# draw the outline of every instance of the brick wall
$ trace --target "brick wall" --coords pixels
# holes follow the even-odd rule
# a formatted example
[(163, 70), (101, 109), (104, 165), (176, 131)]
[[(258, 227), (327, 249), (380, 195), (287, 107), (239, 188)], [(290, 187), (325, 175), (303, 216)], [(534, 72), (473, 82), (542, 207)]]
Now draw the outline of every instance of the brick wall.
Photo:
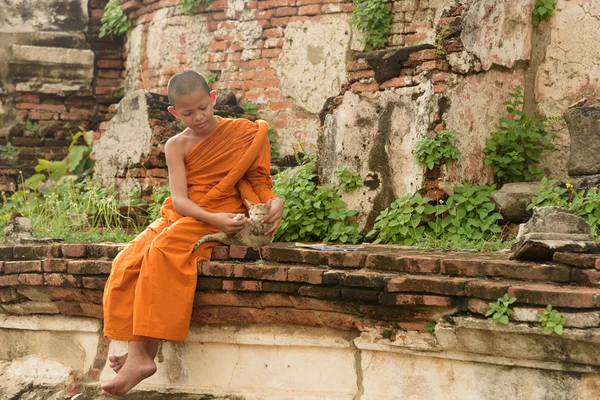
[[(356, 252), (325, 252), (299, 249), (284, 245), (263, 248), (264, 266), (258, 266), (256, 251), (243, 247), (216, 247), (212, 261), (198, 263), (199, 273), (193, 320), (200, 323), (285, 324), (328, 327), (344, 330), (380, 325), (411, 330), (422, 330), (426, 323), (443, 315), (471, 314), (479, 317), (487, 311), (487, 303), (507, 294), (517, 297), (516, 308), (540, 310), (550, 303), (561, 311), (584, 315), (600, 310), (600, 257), (558, 252), (553, 263), (539, 264), (511, 261), (503, 254), (448, 253), (370, 246)], [(4, 311), (10, 314), (58, 314), (102, 318), (102, 292), (114, 257), (123, 246), (110, 244), (56, 244), (52, 245), (0, 246), (0, 301)]]
[[(48, 93), (22, 92), (11, 93), (2, 99), (5, 105), (16, 109), (16, 119), (8, 136), (0, 138), (0, 146), (6, 146), (8, 142), (17, 149), (14, 156), (0, 154), (0, 190), (13, 191), (21, 181), (21, 172), (25, 179), (35, 173), (34, 168), (37, 164), (37, 158), (52, 160), (62, 160), (65, 156), (70, 142), (67, 138), (81, 127), (85, 129), (96, 129), (100, 122), (105, 120), (110, 106), (119, 99), (114, 95), (123, 88), (124, 69), (123, 38), (98, 37), (104, 8), (108, 0), (89, 0), (89, 23), (87, 32), (81, 34), (81, 38), (95, 54), (95, 71), (90, 90), (85, 91)], [(38, 131), (24, 129), (27, 120), (38, 125)]]

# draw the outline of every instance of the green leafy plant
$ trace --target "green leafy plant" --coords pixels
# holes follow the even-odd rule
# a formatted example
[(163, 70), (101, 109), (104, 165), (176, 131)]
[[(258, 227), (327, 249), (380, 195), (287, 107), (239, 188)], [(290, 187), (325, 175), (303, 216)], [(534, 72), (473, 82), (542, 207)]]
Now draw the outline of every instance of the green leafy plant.
[(504, 183), (508, 182), (529, 181), (542, 178), (542, 171), (538, 166), (541, 154), (545, 150), (552, 150), (556, 147), (550, 142), (557, 136), (547, 131), (544, 125), (545, 118), (537, 116), (531, 118), (522, 111), (524, 100), (521, 87), (516, 85), (514, 92), (509, 95), (513, 100), (505, 102), (510, 118), (500, 118), (500, 127), (486, 142), (486, 146), (483, 150), (485, 165), (492, 166), (497, 181)]
[(485, 316), (488, 317), (492, 314), (492, 322), (497, 323), (508, 324), (509, 318), (513, 312), (509, 305), (513, 304), (516, 300), (516, 298), (507, 296), (509, 295), (505, 293), (504, 297), (498, 298), (495, 303), (489, 303), (490, 310), (486, 312)]
[(315, 183), (316, 176), (314, 158), (309, 158), (305, 164), (279, 173), (272, 190), (284, 201), (285, 207), (281, 224), (275, 239), (281, 241), (335, 241), (343, 243), (357, 243), (360, 238), (358, 230), (358, 225), (353, 218), (359, 212), (355, 210), (348, 210), (346, 204), (342, 201), (332, 185), (322, 186)]
[(539, 316), (539, 321), (542, 325), (544, 334), (549, 334), (556, 333), (558, 336), (563, 334), (564, 325), (566, 322), (566, 318), (562, 317), (561, 313), (551, 307), (553, 306), (549, 304), (546, 309)]
[(365, 33), (365, 39), (364, 44), (366, 50), (370, 49), (374, 50), (384, 47), (387, 42), (387, 35), (391, 27), (392, 21), (392, 12), (390, 7), (386, 4), (387, 0), (354, 0), (354, 7), (351, 22), (359, 31)]
[(101, 38), (108, 34), (112, 36), (118, 36), (128, 32), (131, 28), (131, 23), (126, 14), (120, 9), (119, 0), (110, 0), (106, 5), (104, 9), (104, 13), (101, 19), (102, 24), (100, 29), (99, 36)]
[(39, 123), (37, 122), (33, 122), (29, 120), (26, 120), (25, 130), (37, 133), (39, 130)]
[(271, 159), (276, 159), (280, 157), (280, 155), (278, 151), (277, 150), (277, 143), (276, 132), (274, 128), (270, 126), (269, 125), (268, 132), (268, 136), (270, 147), (270, 155)]
[(419, 164), (424, 168), (431, 170), (437, 165), (445, 164), (449, 164), (454, 161), (458, 161), (461, 157), (461, 153), (455, 145), (459, 141), (456, 138), (459, 132), (451, 131), (441, 131), (432, 136), (426, 137), (417, 142), (415, 150), (415, 156)]
[(214, 73), (207, 76), (206, 80), (209, 85), (213, 85), (218, 79), (218, 75)]
[(443, 47), (443, 43), (444, 35), (450, 30), (450, 26), (448, 25), (442, 25), (439, 29), (437, 35), (436, 33), (435, 40), (436, 58), (440, 58), (445, 57), (446, 53)]
[(204, 9), (208, 8), (215, 0), (179, 0), (179, 8), (185, 13), (189, 15), (192, 15), (192, 10), (195, 8), (200, 7)]
[(428, 203), (432, 200), (422, 196), (418, 193), (413, 194), (408, 194), (396, 200), (386, 209), (382, 211), (376, 219), (372, 231), (368, 232), (368, 236), (377, 235), (377, 239), (373, 243), (391, 243), (408, 245), (412, 245), (425, 235), (426, 226), (429, 219), (424, 216), (434, 214), (437, 209)]
[[(38, 159), (38, 164), (35, 168), (37, 173), (32, 176), (27, 180), (27, 184), (35, 190), (37, 189), (39, 185), (47, 179), (56, 181), (68, 173), (77, 175), (93, 167), (95, 163), (90, 157), (93, 137), (93, 131), (86, 131), (80, 126), (80, 130), (72, 136), (71, 141), (66, 158), (61, 161), (52, 161), (44, 159)], [(78, 145), (77, 142), (82, 136), (86, 145)]]
[(256, 116), (258, 115), (258, 108), (256, 104), (250, 101), (246, 101), (240, 104), (240, 105), (244, 111), (244, 113), (249, 115)]
[(430, 322), (426, 324), (424, 328), (425, 331), (430, 333), (435, 336), (435, 334), (436, 322)]
[(534, 26), (537, 27), (542, 20), (548, 21), (553, 15), (555, 4), (555, 0), (536, 0), (532, 13), (532, 21)]
[(340, 186), (341, 190), (346, 192), (351, 191), (361, 186), (363, 186), (363, 182), (359, 174), (352, 172), (348, 168), (344, 167), (345, 168), (340, 168), (336, 171), (336, 175), (340, 182)]
[(114, 93), (114, 97), (119, 98), (117, 99), (122, 99), (124, 96), (124, 88), (121, 88)]
[(19, 148), (12, 145), (11, 142), (7, 142), (6, 145), (0, 147), (0, 158), (2, 158), (7, 159), (11, 161), (15, 161), (19, 156), (21, 152)]
[(503, 231), (497, 222), (503, 219), (501, 215), (495, 211), (495, 205), (490, 199), (491, 194), (496, 186), (473, 186), (466, 183), (463, 186), (454, 188), (454, 195), (448, 198), (444, 207), (440, 207), (437, 211), (448, 215), (441, 220), (441, 226), (435, 221), (430, 221), (429, 225), (435, 232), (458, 241), (463, 238), (476, 241), (487, 240)]
[(150, 222), (157, 220), (161, 217), (160, 211), (162, 207), (164, 202), (170, 195), (170, 188), (167, 184), (162, 186), (154, 187), (151, 196), (151, 202), (148, 208), (148, 218)]

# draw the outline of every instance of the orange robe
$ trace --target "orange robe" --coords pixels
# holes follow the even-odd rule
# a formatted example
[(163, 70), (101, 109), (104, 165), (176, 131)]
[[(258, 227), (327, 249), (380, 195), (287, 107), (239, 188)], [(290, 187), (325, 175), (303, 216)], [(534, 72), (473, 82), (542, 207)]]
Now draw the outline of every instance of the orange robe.
[[(106, 336), (113, 339), (127, 341), (142, 340), (147, 337), (169, 340), (184, 340), (188, 334), (197, 280), (197, 261), (210, 259), (212, 248), (219, 244), (215, 242), (206, 243), (191, 255), (194, 244), (204, 235), (218, 232), (216, 228), (190, 217), (185, 217), (175, 211), (170, 198), (165, 201), (161, 211), (161, 218), (154, 222), (117, 255), (112, 265), (112, 269), (104, 293), (104, 331)], [(208, 212), (247, 213), (243, 201), (264, 202), (275, 196), (271, 190), (272, 181), (270, 175), (270, 154), (266, 122), (219, 118), (219, 123), (212, 132), (193, 147), (185, 158), (186, 175), (189, 198)]]

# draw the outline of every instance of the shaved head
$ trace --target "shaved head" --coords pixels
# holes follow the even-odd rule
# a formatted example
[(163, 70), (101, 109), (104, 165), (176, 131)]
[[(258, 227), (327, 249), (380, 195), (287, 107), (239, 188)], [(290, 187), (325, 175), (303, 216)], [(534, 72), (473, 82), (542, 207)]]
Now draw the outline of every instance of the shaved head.
[(208, 95), (211, 91), (207, 82), (203, 76), (197, 72), (189, 70), (191, 71), (186, 71), (176, 74), (169, 80), (168, 87), (168, 99), (173, 106), (178, 97), (189, 95), (199, 90), (204, 90)]

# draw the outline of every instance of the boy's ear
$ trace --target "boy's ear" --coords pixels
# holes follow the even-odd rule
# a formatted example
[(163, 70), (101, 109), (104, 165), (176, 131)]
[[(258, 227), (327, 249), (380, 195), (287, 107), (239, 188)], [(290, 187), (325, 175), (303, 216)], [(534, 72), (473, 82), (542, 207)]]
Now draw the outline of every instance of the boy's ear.
[(168, 109), (167, 109), (169, 113), (170, 113), (177, 118), (179, 118), (179, 116), (176, 110), (173, 106), (169, 106)]
[(249, 209), (250, 208), (252, 207), (256, 204), (246, 199), (245, 201)]
[(210, 96), (213, 107), (214, 105), (215, 107), (216, 101), (217, 94), (216, 91), (212, 90), (210, 93)]

